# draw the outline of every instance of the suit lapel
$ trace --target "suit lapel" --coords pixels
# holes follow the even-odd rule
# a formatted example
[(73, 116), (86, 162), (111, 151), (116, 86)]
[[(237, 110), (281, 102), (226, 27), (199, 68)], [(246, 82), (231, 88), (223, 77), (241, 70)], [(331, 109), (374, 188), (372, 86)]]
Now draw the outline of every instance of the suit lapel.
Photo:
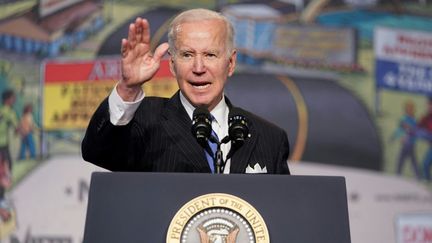
[(183, 106), (182, 106), (180, 101), (179, 92), (177, 92), (168, 102), (166, 109), (165, 108), (162, 114), (164, 118), (162, 121), (162, 125), (168, 134), (174, 142), (180, 152), (184, 154), (184, 155), (197, 170), (201, 172), (211, 172), (210, 168), (207, 162), (204, 151), (200, 145), (196, 141), (191, 132), (191, 126), (192, 122)]

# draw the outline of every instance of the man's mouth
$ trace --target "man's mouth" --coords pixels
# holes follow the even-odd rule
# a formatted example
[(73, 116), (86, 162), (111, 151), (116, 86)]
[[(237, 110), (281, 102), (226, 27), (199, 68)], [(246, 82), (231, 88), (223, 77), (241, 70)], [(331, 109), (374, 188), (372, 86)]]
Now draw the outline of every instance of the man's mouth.
[(194, 88), (199, 89), (204, 89), (208, 88), (211, 84), (210, 82), (190, 82), (190, 83)]

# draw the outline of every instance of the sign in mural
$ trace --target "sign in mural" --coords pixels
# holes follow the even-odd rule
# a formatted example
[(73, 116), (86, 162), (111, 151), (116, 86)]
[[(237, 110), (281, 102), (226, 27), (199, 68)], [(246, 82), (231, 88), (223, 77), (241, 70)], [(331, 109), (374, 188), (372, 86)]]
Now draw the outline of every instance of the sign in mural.
[(240, 63), (253, 64), (260, 64), (264, 60), (269, 60), (276, 63), (294, 64), (304, 66), (310, 68), (320, 68), (340, 70), (341, 69), (356, 70), (360, 68), (357, 63), (357, 44), (356, 29), (348, 27), (335, 27), (311, 25), (304, 25), (284, 22), (280, 12), (263, 4), (245, 4), (243, 5), (234, 5), (224, 9), (224, 13), (230, 20), (233, 24), (235, 29), (235, 43), (238, 50), (239, 57), (238, 59)]
[(60, 10), (79, 2), (84, 1), (82, 0), (39, 0), (39, 16), (42, 17), (46, 16), (52, 13), (54, 13)]
[(356, 37), (355, 30), (351, 28), (338, 28), (314, 26), (288, 25), (280, 25), (276, 28), (273, 42), (272, 55), (279, 59), (308, 63), (325, 63), (328, 65), (353, 65), (357, 63), (356, 46)]
[(393, 29), (382, 27), (375, 28), (374, 45), (374, 50), (376, 58), (375, 75), (377, 88), (396, 90), (424, 94), (429, 96), (432, 95), (432, 33), (428, 32), (412, 30)]
[[(99, 59), (88, 61), (77, 61), (72, 60), (66, 61), (52, 60), (48, 61), (43, 64), (43, 75), (42, 79), (43, 83), (43, 128), (46, 130), (85, 129), (93, 113), (102, 100), (107, 97), (121, 76), (120, 59), (114, 58), (110, 59)], [(151, 82), (146, 83), (144, 90), (147, 95), (167, 97), (171, 96), (178, 88), (176, 83), (170, 73), (167, 61), (163, 61), (159, 71)]]

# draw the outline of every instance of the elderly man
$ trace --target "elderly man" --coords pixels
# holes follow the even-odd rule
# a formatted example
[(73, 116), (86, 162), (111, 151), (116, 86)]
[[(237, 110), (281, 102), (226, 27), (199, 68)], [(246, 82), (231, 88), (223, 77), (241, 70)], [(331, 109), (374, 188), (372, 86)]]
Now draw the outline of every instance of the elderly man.
[[(193, 172), (209, 173), (214, 172), (213, 164), (206, 159), (206, 152), (199, 144), (191, 132), (192, 118), (195, 108), (203, 106), (209, 110), (213, 119), (211, 126), (218, 137), (222, 138), (228, 135), (228, 115), (233, 106), (224, 95), (224, 87), (228, 78), (233, 74), (236, 64), (236, 51), (233, 45), (233, 27), (225, 17), (213, 11), (202, 9), (192, 9), (179, 14), (171, 23), (168, 34), (169, 43), (160, 44), (152, 54), (150, 47), (150, 33), (148, 20), (138, 18), (129, 27), (128, 38), (122, 40), (121, 46), (122, 62), (122, 77), (110, 95), (99, 107), (91, 120), (82, 144), (82, 153), (85, 160), (113, 171)], [(287, 162), (289, 151), (289, 145), (287, 135), (283, 130), (251, 113), (244, 111), (249, 127), (249, 136), (241, 147), (227, 160), (223, 173), (262, 173), (289, 174)], [(161, 59), (168, 51), (170, 58), (170, 70), (177, 80), (180, 90), (171, 99), (144, 96), (141, 85), (152, 79), (159, 68)], [(220, 145), (225, 157), (231, 149), (231, 142)]]

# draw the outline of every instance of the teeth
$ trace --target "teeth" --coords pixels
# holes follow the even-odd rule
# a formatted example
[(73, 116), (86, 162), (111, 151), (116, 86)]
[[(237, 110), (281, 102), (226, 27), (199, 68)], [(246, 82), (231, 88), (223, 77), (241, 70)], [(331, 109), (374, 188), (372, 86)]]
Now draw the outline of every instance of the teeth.
[(210, 86), (210, 84), (206, 84), (204, 85), (193, 85), (194, 88), (200, 89), (204, 89)]

